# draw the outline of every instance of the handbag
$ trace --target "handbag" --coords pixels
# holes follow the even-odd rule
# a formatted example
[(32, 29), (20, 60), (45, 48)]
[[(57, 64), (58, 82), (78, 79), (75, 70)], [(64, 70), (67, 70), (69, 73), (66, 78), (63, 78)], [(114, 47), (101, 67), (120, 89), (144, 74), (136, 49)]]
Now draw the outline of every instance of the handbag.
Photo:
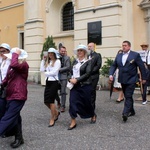
[[(2, 85), (1, 84), (0, 91), (0, 97), (4, 99), (6, 98), (6, 87), (5, 87)], [(2, 82), (2, 78), (1, 69), (0, 71), (0, 76)]]
[(72, 83), (68, 81), (67, 84), (67, 88), (71, 90), (73, 88), (74, 84), (72, 84)]
[(61, 84), (60, 80), (58, 80), (53, 76), (53, 78), (57, 81), (58, 81), (58, 89), (59, 91), (61, 88)]
[(1, 84), (0, 93), (0, 97), (4, 99), (5, 97), (6, 99), (6, 87), (3, 87)]

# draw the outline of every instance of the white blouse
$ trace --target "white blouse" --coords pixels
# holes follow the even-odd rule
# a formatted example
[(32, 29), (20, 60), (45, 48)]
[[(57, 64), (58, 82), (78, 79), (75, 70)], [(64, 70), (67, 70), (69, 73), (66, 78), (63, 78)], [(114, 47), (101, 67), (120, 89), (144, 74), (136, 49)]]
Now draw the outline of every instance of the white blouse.
[(45, 76), (46, 76), (45, 80), (48, 79), (48, 81), (54, 81), (59, 79), (58, 76), (59, 71), (61, 67), (61, 63), (59, 59), (57, 59), (54, 64), (54, 66), (52, 66), (52, 62), (51, 60), (47, 67), (45, 67), (45, 61), (43, 60), (41, 61), (40, 70), (41, 72), (45, 72)]
[(80, 68), (87, 60), (88, 59), (83, 59), (81, 62), (78, 58), (77, 61), (78, 63), (73, 66), (73, 74), (72, 78), (76, 78), (80, 77)]
[(0, 77), (1, 75), (0, 79), (0, 83), (2, 83), (2, 80), (6, 77), (9, 65), (10, 65), (11, 61), (11, 60), (7, 58), (8, 59), (2, 60), (2, 58), (0, 58), (0, 65), (1, 63), (0, 68), (1, 72)]

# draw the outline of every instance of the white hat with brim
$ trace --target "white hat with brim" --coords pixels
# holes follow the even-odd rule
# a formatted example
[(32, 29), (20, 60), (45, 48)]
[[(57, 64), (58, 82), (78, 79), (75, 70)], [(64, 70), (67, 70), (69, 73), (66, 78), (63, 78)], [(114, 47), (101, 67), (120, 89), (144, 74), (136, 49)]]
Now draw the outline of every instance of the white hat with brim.
[(56, 57), (59, 58), (61, 58), (59, 56), (59, 52), (54, 48), (49, 48), (48, 50), (48, 54), (49, 52), (54, 53), (55, 53)]
[[(28, 56), (27, 52), (25, 50), (21, 49), (19, 50), (21, 50), (21, 52), (18, 58), (19, 59), (26, 59)], [(4, 54), (7, 58), (12, 59), (12, 55), (15, 51), (16, 52), (17, 49), (20, 49), (18, 47), (14, 47), (16, 48), (12, 48), (10, 52), (11, 53), (5, 54)]]
[(90, 54), (90, 52), (87, 47), (87, 46), (81, 44), (79, 45), (78, 46), (74, 51), (74, 52), (77, 56), (77, 51), (81, 49), (82, 50), (86, 51), (87, 54)]
[(5, 43), (2, 43), (0, 46), (0, 48), (4, 48), (10, 51), (11, 48), (10, 48), (9, 44)]

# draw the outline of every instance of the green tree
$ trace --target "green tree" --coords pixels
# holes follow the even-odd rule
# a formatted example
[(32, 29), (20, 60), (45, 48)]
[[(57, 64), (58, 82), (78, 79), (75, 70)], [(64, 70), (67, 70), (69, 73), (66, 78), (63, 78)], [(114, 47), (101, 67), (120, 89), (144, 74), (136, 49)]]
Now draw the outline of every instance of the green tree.
[(106, 64), (102, 66), (104, 67), (101, 68), (101, 75), (106, 76), (110, 75), (109, 74), (109, 70), (112, 64), (113, 64), (113, 60), (109, 58), (106, 58), (106, 61), (104, 63)]
[(50, 47), (53, 48), (57, 49), (57, 48), (54, 41), (53, 42), (53, 37), (52, 36), (48, 36), (46, 39), (46, 41), (44, 42), (41, 54), (41, 61), (43, 57), (43, 52), (46, 51), (47, 52)]

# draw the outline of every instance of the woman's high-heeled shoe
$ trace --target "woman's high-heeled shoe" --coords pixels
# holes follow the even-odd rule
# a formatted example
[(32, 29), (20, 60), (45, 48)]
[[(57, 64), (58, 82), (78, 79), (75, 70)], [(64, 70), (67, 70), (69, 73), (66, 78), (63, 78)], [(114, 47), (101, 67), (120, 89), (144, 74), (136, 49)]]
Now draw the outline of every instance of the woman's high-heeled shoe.
[(55, 124), (55, 119), (53, 124), (49, 124), (48, 127), (53, 127)]
[(58, 114), (54, 121), (56, 122), (58, 120), (60, 113), (59, 111)]
[(48, 125), (48, 127), (53, 127), (55, 125), (55, 121), (52, 125)]
[(76, 124), (73, 126), (68, 128), (68, 130), (74, 130), (72, 129), (76, 128), (77, 124)]

